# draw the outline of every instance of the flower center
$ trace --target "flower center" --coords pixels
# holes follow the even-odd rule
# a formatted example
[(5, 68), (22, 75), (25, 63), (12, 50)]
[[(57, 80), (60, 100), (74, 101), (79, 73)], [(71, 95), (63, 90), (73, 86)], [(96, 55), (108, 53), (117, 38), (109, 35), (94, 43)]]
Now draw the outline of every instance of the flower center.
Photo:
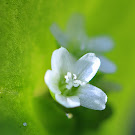
[(80, 81), (82, 80), (77, 80), (77, 75), (75, 74), (70, 73), (72, 72), (67, 72), (67, 75), (65, 75), (66, 83), (66, 85), (67, 83), (66, 88), (70, 90), (72, 87), (78, 87), (79, 85), (83, 86), (81, 85), (85, 85), (85, 82)]

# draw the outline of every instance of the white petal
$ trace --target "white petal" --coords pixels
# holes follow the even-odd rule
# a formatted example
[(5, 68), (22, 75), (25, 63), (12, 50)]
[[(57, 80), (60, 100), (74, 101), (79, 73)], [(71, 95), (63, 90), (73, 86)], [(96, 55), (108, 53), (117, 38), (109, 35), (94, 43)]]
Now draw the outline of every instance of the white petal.
[(54, 23), (54, 25), (53, 23), (51, 27), (50, 28), (51, 32), (60, 45), (66, 47), (68, 42), (68, 38), (66, 34), (63, 32), (61, 30), (58, 26), (58, 25)]
[(87, 85), (79, 87), (78, 92), (79, 90), (79, 94), (78, 95), (80, 99), (80, 103), (82, 107), (83, 106), (87, 108), (97, 110), (101, 110), (105, 109), (106, 105), (105, 105), (107, 101), (107, 95), (100, 89), (96, 87), (89, 84), (87, 84)]
[(96, 54), (91, 53), (87, 53), (78, 60), (75, 65), (75, 70), (74, 72), (77, 76), (79, 81), (80, 80), (88, 82), (94, 77), (98, 70), (100, 66), (100, 60), (99, 58), (94, 55)]
[(59, 94), (61, 93), (58, 87), (59, 75), (58, 75), (52, 71), (51, 70), (47, 70), (47, 71), (44, 78), (45, 82), (49, 88), (50, 90), (51, 91), (56, 94), (56, 93)]
[(68, 73), (66, 72), (71, 72), (73, 67), (74, 59), (65, 48), (62, 47), (54, 51), (52, 55), (51, 62), (52, 70), (59, 73), (64, 74)]
[(112, 49), (113, 48), (113, 44), (114, 44), (111, 38), (110, 38), (106, 36), (100, 36), (102, 37), (98, 37), (92, 38), (90, 39), (87, 46), (88, 46), (89, 50), (92, 52), (106, 52)]
[(103, 56), (98, 56), (101, 61), (101, 65), (99, 69), (101, 72), (108, 73), (114, 73), (116, 70), (116, 65), (112, 62)]
[(67, 108), (72, 108), (80, 106), (80, 101), (78, 97), (76, 96), (65, 97), (65, 96), (58, 94), (56, 94), (55, 97), (56, 99), (59, 103)]
[(82, 15), (78, 14), (73, 14), (75, 15), (72, 15), (67, 24), (67, 27), (66, 32), (70, 38), (72, 38), (79, 39), (77, 38), (81, 36), (79, 35), (83, 35), (82, 32), (83, 34), (85, 29), (84, 26), (84, 17)]

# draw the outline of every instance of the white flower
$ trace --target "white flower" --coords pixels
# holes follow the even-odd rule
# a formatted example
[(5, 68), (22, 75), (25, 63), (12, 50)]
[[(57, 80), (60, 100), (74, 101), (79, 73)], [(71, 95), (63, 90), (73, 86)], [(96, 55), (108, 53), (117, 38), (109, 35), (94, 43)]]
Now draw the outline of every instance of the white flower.
[(76, 61), (69, 53), (65, 48), (61, 47), (61, 48), (54, 51), (52, 55), (51, 62), (51, 64), (52, 70), (48, 70), (45, 75), (45, 81), (49, 88), (51, 92), (51, 93), (56, 100), (58, 102), (62, 105), (68, 108), (71, 108), (81, 106), (79, 105), (96, 110), (101, 110), (105, 109), (105, 105), (107, 101), (107, 97), (105, 93), (103, 91), (96, 87), (89, 84), (88, 83), (95, 75), (99, 68), (100, 64), (100, 59), (96, 57), (93, 53), (88, 53), (83, 56), (78, 60)]
[(83, 16), (79, 15), (73, 15), (69, 21), (67, 25), (66, 31), (65, 32), (61, 31), (61, 30), (58, 26), (58, 25), (54, 23), (50, 28), (53, 35), (56, 39), (60, 45), (66, 48), (73, 54), (80, 57), (81, 56), (88, 52), (92, 52), (96, 54), (100, 59), (101, 61), (101, 65), (99, 70), (102, 72), (107, 73), (112, 73), (116, 71), (116, 67), (114, 63), (109, 60), (105, 57), (103, 55), (104, 52), (106, 52), (110, 51), (113, 47), (113, 43), (112, 39), (107, 36), (101, 36), (93, 38), (90, 38), (86, 35), (84, 23), (84, 19)]

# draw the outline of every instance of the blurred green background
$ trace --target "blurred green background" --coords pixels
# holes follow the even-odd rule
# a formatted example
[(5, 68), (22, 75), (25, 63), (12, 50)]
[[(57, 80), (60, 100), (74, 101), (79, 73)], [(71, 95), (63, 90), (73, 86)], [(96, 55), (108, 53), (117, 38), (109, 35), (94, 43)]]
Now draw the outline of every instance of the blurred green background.
[[(135, 124), (135, 119), (134, 115), (135, 111), (135, 81), (134, 77), (135, 73), (135, 64), (134, 62), (135, 56), (135, 1), (133, 0), (79, 0), (35, 0), (0, 0), (0, 134), (4, 135), (72, 135), (76, 134), (83, 135), (130, 135), (135, 134), (133, 131)], [(73, 13), (80, 13), (86, 17), (86, 29), (89, 36), (105, 35), (109, 35), (115, 40), (115, 46), (113, 50), (105, 55), (113, 61), (114, 61), (118, 68), (117, 72), (115, 74), (105, 75), (105, 78), (119, 83), (122, 87), (121, 91), (108, 92), (108, 101), (107, 108), (103, 111), (95, 111), (80, 107), (75, 109), (67, 110), (55, 102), (50, 95), (47, 87), (44, 82), (44, 75), (47, 69), (51, 69), (50, 61), (52, 52), (56, 49), (57, 44), (49, 29), (52, 23), (57, 22), (63, 29), (67, 21)], [(72, 112), (74, 116), (71, 120), (65, 116), (65, 112)], [(27, 126), (22, 126), (25, 121)]]

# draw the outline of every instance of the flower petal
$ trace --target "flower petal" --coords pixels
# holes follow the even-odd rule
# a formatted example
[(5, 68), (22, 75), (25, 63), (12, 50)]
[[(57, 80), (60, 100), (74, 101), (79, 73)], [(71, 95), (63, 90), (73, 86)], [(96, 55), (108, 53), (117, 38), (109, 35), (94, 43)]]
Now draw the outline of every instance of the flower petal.
[(74, 73), (76, 74), (78, 78), (77, 79), (88, 82), (94, 77), (100, 66), (100, 59), (97, 57), (96, 57), (94, 53), (87, 53), (78, 60), (75, 65), (75, 69)]
[(105, 105), (107, 101), (107, 95), (100, 89), (92, 85), (88, 84), (87, 85), (79, 87), (78, 91), (79, 91), (78, 95), (79, 97), (81, 106), (83, 106), (87, 108), (97, 110), (101, 110), (105, 109), (106, 105)]
[(116, 70), (116, 65), (112, 62), (103, 56), (98, 56), (101, 61), (101, 65), (99, 69), (101, 72), (108, 73), (114, 73)]
[(52, 55), (51, 62), (52, 70), (60, 74), (66, 74), (67, 72), (71, 72), (73, 67), (74, 59), (65, 48), (62, 47), (54, 51)]
[(58, 87), (59, 76), (57, 74), (50, 70), (47, 70), (47, 71), (44, 77), (45, 82), (49, 88), (50, 90), (51, 91), (56, 94), (56, 93), (59, 94), (61, 93)]
[(72, 15), (67, 24), (66, 32), (68, 36), (72, 39), (76, 39), (76, 40), (80, 38), (78, 37), (82, 38), (79, 36), (84, 35), (81, 33), (85, 33), (84, 29), (85, 31), (84, 24), (84, 17), (82, 15), (78, 14), (73, 14), (75, 15)]
[(106, 36), (100, 36), (102, 37), (98, 37), (92, 38), (90, 39), (87, 46), (88, 46), (89, 50), (92, 52), (106, 52), (112, 49), (113, 48), (113, 44), (114, 44), (111, 38)]
[(65, 96), (58, 94), (56, 94), (55, 97), (56, 99), (59, 103), (67, 108), (72, 108), (80, 106), (80, 101), (78, 97), (76, 96), (65, 97)]
[(63, 32), (61, 30), (58, 25), (54, 23), (55, 24), (52, 24), (50, 28), (51, 32), (60, 45), (66, 47), (68, 42), (68, 38), (66, 34)]

